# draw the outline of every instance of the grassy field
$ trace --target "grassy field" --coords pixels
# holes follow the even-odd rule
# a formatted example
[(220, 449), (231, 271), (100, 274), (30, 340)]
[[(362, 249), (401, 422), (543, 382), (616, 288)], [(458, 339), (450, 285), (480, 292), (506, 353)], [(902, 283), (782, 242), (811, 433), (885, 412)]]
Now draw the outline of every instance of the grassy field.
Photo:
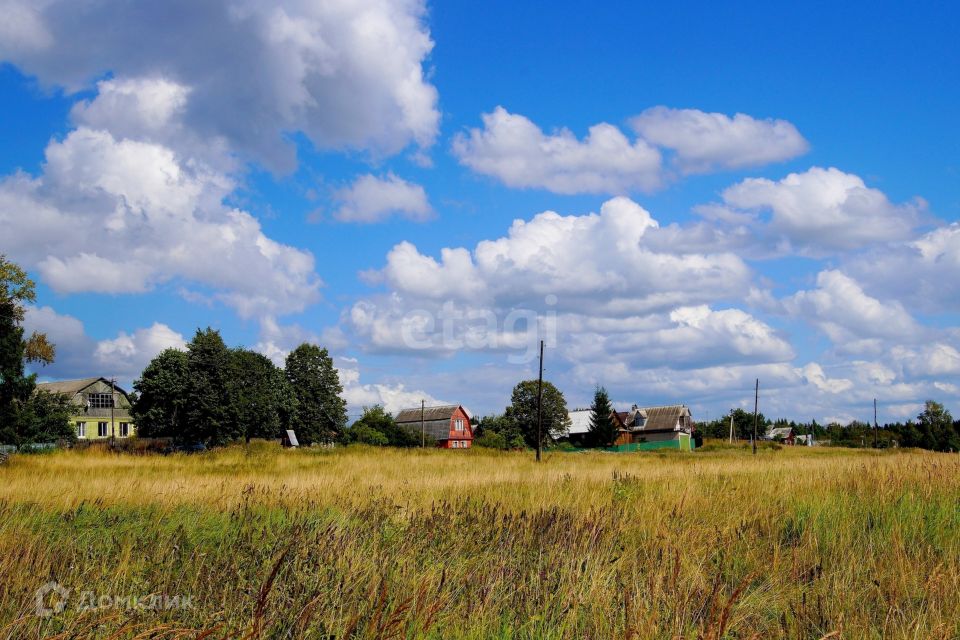
[[(13, 457), (0, 471), (0, 638), (423, 638), (960, 638), (960, 455), (795, 448), (764, 449), (755, 458), (745, 449), (710, 448), (694, 453), (596, 454), (552, 453), (538, 466), (528, 453), (372, 450), (368, 449), (283, 451), (269, 444), (189, 456), (124, 456), (92, 451)], [(71, 591), (63, 612), (38, 617), (35, 591), (52, 579)], [(104, 607), (82, 608), (83, 591), (94, 595)]]

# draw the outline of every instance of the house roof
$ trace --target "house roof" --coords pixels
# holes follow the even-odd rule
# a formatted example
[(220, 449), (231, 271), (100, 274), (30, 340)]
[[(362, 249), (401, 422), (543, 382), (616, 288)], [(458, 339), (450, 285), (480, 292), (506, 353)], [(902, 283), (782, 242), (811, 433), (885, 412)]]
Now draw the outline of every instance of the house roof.
[(773, 439), (777, 437), (788, 438), (792, 433), (793, 429), (790, 427), (779, 427), (770, 430), (768, 434), (768, 438)]
[(403, 409), (396, 414), (395, 421), (397, 423), (415, 422), (420, 423), (422, 410), (422, 416), (425, 421), (440, 420), (444, 419), (449, 421), (460, 405), (442, 405), (440, 406), (426, 407), (421, 410), (421, 407)]
[[(567, 413), (571, 420), (571, 425), (567, 433), (571, 435), (582, 434), (589, 432), (591, 424), (590, 422), (592, 413), (592, 409), (576, 409)], [(618, 428), (622, 427), (626, 413), (619, 413), (615, 412), (611, 415), (617, 423)]]
[[(98, 382), (103, 381), (105, 384), (110, 385), (110, 380), (103, 377), (91, 377), (81, 379), (67, 380), (52, 382), (42, 382), (37, 384), (37, 389), (52, 393), (74, 395), (80, 392)], [(124, 395), (128, 394), (118, 386), (114, 385), (115, 390)]]
[(568, 412), (571, 422), (570, 426), (568, 429), (568, 434), (572, 435), (581, 434), (589, 432), (590, 426), (590, 419), (592, 411), (589, 409), (578, 409), (573, 411)]
[(663, 430), (674, 430), (681, 416), (692, 417), (689, 409), (684, 405), (669, 405), (667, 406), (643, 407), (635, 407), (625, 415), (624, 421), (628, 428), (633, 425), (638, 414), (644, 419), (643, 426), (638, 428), (646, 431)]

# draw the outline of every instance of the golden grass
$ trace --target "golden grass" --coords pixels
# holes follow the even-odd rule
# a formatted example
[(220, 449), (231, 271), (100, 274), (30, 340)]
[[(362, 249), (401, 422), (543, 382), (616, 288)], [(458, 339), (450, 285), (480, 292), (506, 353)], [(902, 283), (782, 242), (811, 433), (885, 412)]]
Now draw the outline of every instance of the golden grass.
[[(525, 453), (363, 449), (286, 451), (264, 443), (191, 456), (122, 456), (93, 451), (15, 457), (0, 472), (0, 638), (84, 637), (589, 638), (960, 638), (960, 456), (915, 451), (883, 452), (800, 448), (764, 449), (755, 457), (740, 447), (684, 454), (550, 453), (539, 466)], [(75, 601), (79, 591), (122, 596), (188, 596), (191, 607), (169, 610), (103, 608), (80, 612)], [(64, 612), (46, 619), (35, 616), (34, 590), (53, 578), (75, 594)]]

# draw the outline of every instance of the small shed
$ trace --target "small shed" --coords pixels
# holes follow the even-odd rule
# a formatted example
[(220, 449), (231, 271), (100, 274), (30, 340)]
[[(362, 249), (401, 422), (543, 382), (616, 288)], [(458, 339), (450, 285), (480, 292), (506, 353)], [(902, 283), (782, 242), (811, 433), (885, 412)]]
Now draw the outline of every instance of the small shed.
[(295, 448), (299, 447), (298, 440), (294, 430), (285, 430), (285, 433), (281, 440), (282, 447)]

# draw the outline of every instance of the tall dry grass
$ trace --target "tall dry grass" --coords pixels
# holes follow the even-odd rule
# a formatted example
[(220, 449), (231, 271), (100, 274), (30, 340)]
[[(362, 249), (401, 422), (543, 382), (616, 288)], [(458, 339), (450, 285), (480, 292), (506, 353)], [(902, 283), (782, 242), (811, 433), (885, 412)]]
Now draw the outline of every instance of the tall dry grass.
[[(683, 454), (549, 454), (541, 465), (522, 453), (359, 449), (285, 451), (263, 444), (191, 456), (130, 457), (90, 451), (14, 457), (0, 472), (0, 638), (350, 638), (952, 638), (960, 635), (960, 456), (909, 451), (883, 452), (794, 448), (761, 451), (756, 457), (739, 448)], [(80, 590), (111, 596), (189, 596), (191, 607), (168, 610), (105, 608), (80, 612), (74, 604)], [(52, 578), (74, 592), (65, 612), (46, 618), (36, 617), (34, 591)]]

